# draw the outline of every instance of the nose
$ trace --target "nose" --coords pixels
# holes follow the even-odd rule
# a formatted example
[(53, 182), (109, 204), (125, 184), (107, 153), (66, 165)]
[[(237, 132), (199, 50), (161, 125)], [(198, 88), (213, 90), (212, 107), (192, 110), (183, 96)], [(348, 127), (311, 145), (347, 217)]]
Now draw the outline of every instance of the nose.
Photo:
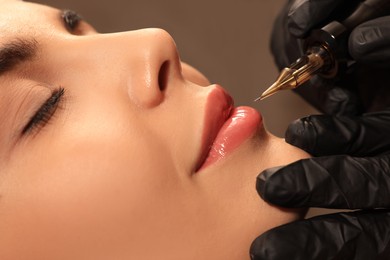
[(131, 67), (136, 71), (132, 71), (128, 81), (128, 89), (130, 98), (139, 106), (149, 108), (156, 106), (163, 102), (169, 85), (176, 79), (181, 79), (181, 65), (175, 42), (172, 38), (165, 30), (159, 29), (144, 29), (138, 31), (139, 47), (138, 49), (133, 51), (138, 51), (136, 66)]

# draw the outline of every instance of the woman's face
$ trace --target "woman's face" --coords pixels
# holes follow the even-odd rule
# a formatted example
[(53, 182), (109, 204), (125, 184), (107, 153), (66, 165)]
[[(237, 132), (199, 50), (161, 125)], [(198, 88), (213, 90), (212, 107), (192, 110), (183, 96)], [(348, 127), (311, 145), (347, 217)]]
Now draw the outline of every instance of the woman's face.
[(98, 34), (86, 23), (78, 20), (77, 15), (40, 5), (14, 0), (0, 0), (0, 121), (0, 259), (242, 259), (248, 259), (249, 245), (256, 236), (270, 228), (297, 218), (297, 213), (272, 207), (259, 198), (255, 189), (255, 180), (258, 173), (266, 168), (284, 164), (308, 156), (267, 133), (263, 127), (260, 114), (249, 108), (233, 108), (229, 98), (222, 88), (210, 84), (202, 74), (181, 62), (173, 39), (163, 30), (151, 29), (109, 34)]

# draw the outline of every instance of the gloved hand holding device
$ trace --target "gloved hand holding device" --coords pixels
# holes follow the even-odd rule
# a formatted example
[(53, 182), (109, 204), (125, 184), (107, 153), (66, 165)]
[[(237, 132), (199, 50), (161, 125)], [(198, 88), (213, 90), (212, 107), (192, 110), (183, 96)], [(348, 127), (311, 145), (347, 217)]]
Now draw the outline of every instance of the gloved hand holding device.
[[(349, 53), (356, 62), (341, 78), (327, 79), (320, 76), (315, 76), (303, 86), (294, 90), (320, 111), (329, 114), (355, 114), (367, 111), (376, 111), (386, 108), (386, 104), (390, 104), (390, 76), (389, 72), (390, 66), (390, 12), (389, 15), (366, 22), (355, 28), (351, 33), (349, 39)], [(271, 39), (271, 49), (277, 66), (281, 69), (288, 66), (303, 54), (304, 38), (310, 35), (311, 31), (322, 27), (333, 20), (343, 20), (347, 15), (361, 0), (290, 0), (282, 10), (275, 22)]]
[[(341, 259), (345, 260), (390, 259), (390, 82), (389, 78), (390, 60), (390, 16), (369, 21), (354, 29), (349, 38), (349, 52), (357, 62), (354, 67), (343, 79), (333, 80), (324, 79), (317, 76), (309, 82), (296, 90), (299, 94), (325, 114), (299, 119), (291, 124), (286, 133), (286, 141), (307, 151), (316, 157), (295, 162), (285, 167), (269, 169), (258, 176), (257, 191), (267, 202), (286, 207), (318, 207), (342, 209), (358, 209), (358, 211), (319, 216), (278, 227), (265, 233), (254, 241), (250, 250), (252, 259), (259, 260), (294, 259)], [(306, 37), (311, 29), (320, 27), (336, 16), (342, 15), (343, 10), (357, 1), (345, 0), (298, 0), (289, 1), (276, 21), (272, 37), (272, 48), (276, 62), (280, 68), (287, 66), (301, 55), (300, 38)], [(378, 111), (370, 113), (363, 112)]]

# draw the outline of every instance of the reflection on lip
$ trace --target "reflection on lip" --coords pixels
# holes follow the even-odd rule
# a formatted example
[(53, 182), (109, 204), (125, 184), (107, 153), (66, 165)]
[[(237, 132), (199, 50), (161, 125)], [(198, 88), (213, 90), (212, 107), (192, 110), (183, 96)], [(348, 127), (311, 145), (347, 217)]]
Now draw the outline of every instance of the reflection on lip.
[(255, 109), (248, 107), (240, 107), (234, 108), (233, 103), (233, 99), (218, 85), (209, 95), (206, 106), (204, 127), (202, 139), (201, 156), (198, 164), (196, 170), (197, 171), (201, 170), (210, 165), (226, 157), (231, 152), (247, 139), (253, 135), (258, 127), (262, 120), (261, 116)]

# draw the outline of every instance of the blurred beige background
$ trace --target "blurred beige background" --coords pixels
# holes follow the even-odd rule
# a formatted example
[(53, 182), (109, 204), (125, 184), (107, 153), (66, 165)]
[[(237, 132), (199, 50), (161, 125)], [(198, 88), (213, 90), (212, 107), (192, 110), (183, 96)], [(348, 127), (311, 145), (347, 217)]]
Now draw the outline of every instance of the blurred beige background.
[(68, 8), (78, 12), (100, 32), (111, 32), (151, 27), (158, 27), (167, 30), (174, 38), (178, 47), (182, 60), (194, 66), (202, 72), (214, 83), (219, 83), (232, 94), (237, 105), (248, 105), (256, 107), (263, 114), (267, 128), (273, 133), (282, 137), (289, 122), (299, 117), (316, 112), (307, 105), (296, 95), (288, 92), (280, 93), (268, 99), (257, 103), (252, 101), (276, 79), (277, 73), (272, 57), (269, 51), (269, 37), (274, 19), (280, 8), (287, 0), (124, 0), (96, 1), (74, 0), (34, 0), (37, 2), (51, 5), (60, 8)]
[[(96, 1), (74, 0), (35, 0), (34, 2), (46, 4), (59, 8), (67, 8), (78, 12), (100, 32), (112, 32), (152, 27), (158, 27), (167, 30), (174, 38), (178, 47), (182, 60), (196, 67), (208, 77), (211, 82), (220, 84), (232, 94), (237, 105), (250, 105), (258, 109), (263, 115), (267, 129), (276, 135), (282, 137), (287, 126), (293, 119), (317, 112), (294, 93), (285, 91), (258, 103), (253, 102), (254, 98), (261, 94), (276, 79), (277, 71), (269, 50), (269, 40), (273, 22), (280, 8), (288, 0), (124, 0)], [(310, 210), (310, 215), (317, 213)]]

